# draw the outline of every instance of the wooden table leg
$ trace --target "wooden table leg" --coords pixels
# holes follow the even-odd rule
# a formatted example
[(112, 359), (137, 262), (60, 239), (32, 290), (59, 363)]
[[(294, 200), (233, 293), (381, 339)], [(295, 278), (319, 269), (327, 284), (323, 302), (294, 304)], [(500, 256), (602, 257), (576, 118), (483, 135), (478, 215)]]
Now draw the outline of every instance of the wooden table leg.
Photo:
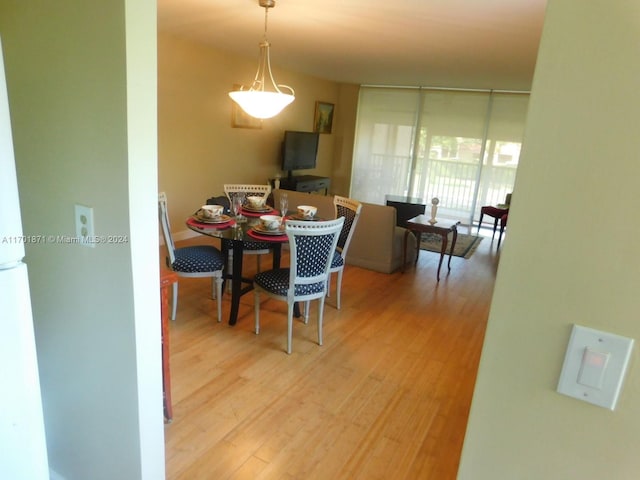
[(407, 229), (404, 234), (403, 255), (403, 259), (401, 267), (401, 272), (404, 273), (405, 271), (406, 260), (407, 248), (407, 244), (408, 236), (410, 232), (411, 231)]
[(437, 280), (439, 283), (440, 279), (440, 273), (443, 260), (445, 254), (448, 241), (448, 232), (443, 232), (442, 234), (441, 232), (442, 242), (440, 256), (438, 268), (437, 273)]
[(451, 269), (451, 265), (450, 267), (451, 259), (457, 240), (457, 227), (454, 225), (452, 228), (452, 233), (453, 231), (452, 238), (452, 242), (449, 254), (448, 266), (449, 272)]

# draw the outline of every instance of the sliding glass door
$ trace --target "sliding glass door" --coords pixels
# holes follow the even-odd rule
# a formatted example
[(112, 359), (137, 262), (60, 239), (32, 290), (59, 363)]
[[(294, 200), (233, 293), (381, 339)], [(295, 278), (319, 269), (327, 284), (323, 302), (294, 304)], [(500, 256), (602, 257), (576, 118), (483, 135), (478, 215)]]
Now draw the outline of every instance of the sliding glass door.
[(419, 90), (407, 90), (362, 88), (360, 92), (351, 186), (351, 196), (365, 202), (384, 204), (385, 194), (407, 194), (411, 175), (414, 138), (416, 130), (417, 106), (421, 97)]
[(512, 191), (520, 150), (528, 100), (527, 94), (421, 89), (398, 89), (363, 87), (360, 94), (351, 194), (354, 198), (373, 203), (383, 203), (386, 194), (423, 198), (428, 203), (433, 196), (440, 199), (439, 216), (459, 219), (469, 224), (478, 216), (481, 205), (502, 203), (506, 194)]

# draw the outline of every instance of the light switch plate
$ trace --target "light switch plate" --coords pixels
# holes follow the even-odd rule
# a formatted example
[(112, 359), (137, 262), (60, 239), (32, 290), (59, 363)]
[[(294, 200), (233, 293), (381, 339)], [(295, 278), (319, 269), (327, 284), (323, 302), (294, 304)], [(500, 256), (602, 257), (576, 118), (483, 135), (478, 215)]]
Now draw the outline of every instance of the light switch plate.
[(634, 342), (633, 339), (601, 331), (578, 325), (574, 325), (567, 349), (557, 389), (558, 392), (614, 411), (621, 390)]

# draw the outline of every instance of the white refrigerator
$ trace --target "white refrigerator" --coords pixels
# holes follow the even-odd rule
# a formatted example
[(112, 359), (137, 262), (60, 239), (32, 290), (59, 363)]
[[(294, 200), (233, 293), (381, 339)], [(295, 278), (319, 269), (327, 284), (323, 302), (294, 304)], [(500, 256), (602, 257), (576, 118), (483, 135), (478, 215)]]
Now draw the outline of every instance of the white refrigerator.
[(32, 480), (49, 479), (49, 474), (42, 406), (28, 278), (27, 265), (22, 261), (25, 255), (18, 192), (2, 46), (0, 40), (0, 478), (16, 480)]

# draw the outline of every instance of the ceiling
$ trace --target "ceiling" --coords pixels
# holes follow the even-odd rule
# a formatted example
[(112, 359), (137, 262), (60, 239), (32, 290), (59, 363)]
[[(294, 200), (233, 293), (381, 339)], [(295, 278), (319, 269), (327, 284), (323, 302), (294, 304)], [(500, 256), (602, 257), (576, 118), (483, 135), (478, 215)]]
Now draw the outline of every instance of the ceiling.
[[(271, 46), (271, 61), (274, 66), (342, 83), (410, 86), (421, 86), (510, 90), (530, 90), (547, 0), (276, 0), (276, 7), (268, 11), (268, 36)], [(221, 50), (256, 58), (257, 67), (258, 44), (264, 33), (264, 9), (260, 7), (257, 0), (158, 0), (158, 29), (212, 45)]]

